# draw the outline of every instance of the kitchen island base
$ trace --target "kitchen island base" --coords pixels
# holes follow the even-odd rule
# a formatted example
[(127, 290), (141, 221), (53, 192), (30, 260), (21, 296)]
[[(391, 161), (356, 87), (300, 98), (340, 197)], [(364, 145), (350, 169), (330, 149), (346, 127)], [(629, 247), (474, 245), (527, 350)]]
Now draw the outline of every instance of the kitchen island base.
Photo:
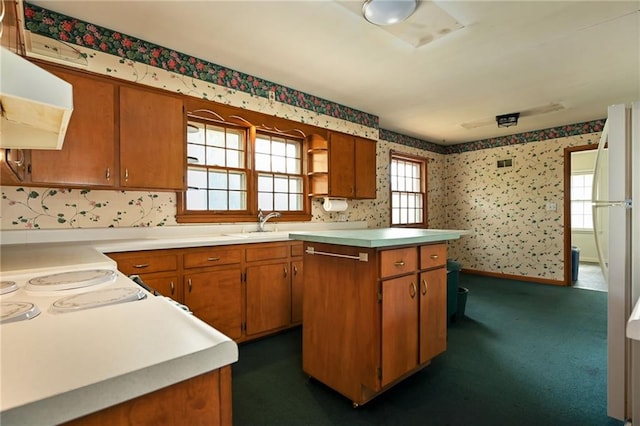
[(113, 426), (138, 425), (175, 425), (180, 424), (218, 426), (232, 426), (232, 397), (231, 366), (226, 366), (221, 368), (150, 393), (71, 421), (64, 423), (65, 426), (98, 426), (109, 425)]
[(303, 370), (308, 376), (321, 382), (350, 399), (355, 407), (363, 404), (430, 364), (431, 360), (446, 349), (446, 243), (426, 244), (373, 248), (311, 242), (305, 242), (303, 317)]

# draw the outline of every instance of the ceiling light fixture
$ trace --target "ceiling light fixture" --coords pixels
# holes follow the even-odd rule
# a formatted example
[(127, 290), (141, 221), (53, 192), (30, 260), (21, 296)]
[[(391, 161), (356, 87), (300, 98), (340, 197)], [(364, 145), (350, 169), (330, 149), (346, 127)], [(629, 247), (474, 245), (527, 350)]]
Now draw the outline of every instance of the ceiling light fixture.
[(367, 0), (362, 7), (363, 17), (369, 22), (373, 24), (383, 26), (395, 24), (403, 21), (413, 14), (417, 6), (417, 0)]

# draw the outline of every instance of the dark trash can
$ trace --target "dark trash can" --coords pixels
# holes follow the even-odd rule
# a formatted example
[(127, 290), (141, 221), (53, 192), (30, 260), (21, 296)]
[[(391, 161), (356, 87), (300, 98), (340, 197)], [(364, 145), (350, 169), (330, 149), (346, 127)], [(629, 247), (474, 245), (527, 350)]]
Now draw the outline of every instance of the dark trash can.
[(572, 246), (572, 282), (574, 283), (578, 280), (579, 264), (579, 260), (580, 250), (577, 246)]
[(453, 318), (454, 320), (458, 309), (458, 298), (459, 276), (461, 268), (461, 264), (451, 260), (447, 260), (447, 320), (448, 324)]
[(457, 292), (457, 310), (456, 317), (458, 318), (462, 318), (465, 314), (465, 310), (467, 299), (467, 298), (469, 291), (467, 288), (462, 287), (458, 287)]

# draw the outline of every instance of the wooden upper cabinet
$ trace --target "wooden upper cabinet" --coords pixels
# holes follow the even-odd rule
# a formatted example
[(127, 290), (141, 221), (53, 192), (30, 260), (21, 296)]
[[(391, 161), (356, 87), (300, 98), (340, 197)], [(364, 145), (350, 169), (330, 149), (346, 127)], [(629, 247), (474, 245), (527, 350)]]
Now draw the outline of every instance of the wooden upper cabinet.
[(355, 141), (353, 136), (339, 133), (331, 133), (330, 138), (329, 164), (330, 182), (329, 195), (334, 197), (351, 198), (355, 198)]
[(342, 133), (330, 132), (328, 141), (316, 135), (310, 135), (308, 163), (310, 182), (310, 195), (315, 196), (326, 196), (353, 199), (376, 199), (376, 141)]
[(46, 184), (96, 186), (111, 187), (115, 185), (116, 174), (115, 163), (115, 146), (116, 85), (108, 81), (54, 68), (44, 67), (49, 71), (73, 85), (73, 96), (74, 108), (61, 150), (31, 150), (31, 183), (36, 184), (41, 183)]
[(185, 187), (186, 158), (185, 154), (186, 138), (182, 98), (153, 91), (122, 85), (120, 91), (120, 187), (172, 190), (182, 191)]
[(376, 192), (377, 179), (376, 172), (376, 142), (372, 140), (356, 137), (355, 138), (355, 198), (360, 199), (376, 199)]

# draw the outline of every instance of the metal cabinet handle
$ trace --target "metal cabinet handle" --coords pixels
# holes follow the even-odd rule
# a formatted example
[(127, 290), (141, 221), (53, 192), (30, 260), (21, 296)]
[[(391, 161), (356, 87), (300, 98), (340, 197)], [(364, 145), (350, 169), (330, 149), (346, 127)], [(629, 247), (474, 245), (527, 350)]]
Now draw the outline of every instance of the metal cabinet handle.
[(174, 295), (175, 287), (174, 283), (172, 280), (170, 283), (171, 295)]
[(190, 294), (192, 290), (192, 281), (189, 277), (188, 282), (188, 290)]
[(283, 270), (284, 274), (284, 278), (287, 278), (288, 274), (288, 271), (286, 267), (284, 267)]
[(106, 179), (107, 181), (110, 180), (111, 175), (110, 168), (111, 167), (107, 167), (106, 172)]
[(402, 260), (400, 261), (398, 261), (394, 262), (394, 265), (398, 267), (404, 266), (405, 264), (406, 263)]
[(134, 269), (135, 268), (139, 269), (148, 267), (150, 265), (147, 263), (145, 264), (138, 264), (134, 265)]
[(207, 261), (216, 261), (220, 260), (220, 257), (209, 257), (208, 256)]
[(129, 176), (128, 169), (129, 168), (125, 168), (125, 182), (128, 181)]
[(423, 279), (422, 282), (423, 287), (422, 291), (422, 295), (426, 295), (427, 291), (427, 285), (426, 280)]
[(430, 255), (430, 258), (434, 260), (437, 259), (438, 259), (439, 256), (435, 254), (431, 254), (433, 255)]
[(21, 167), (24, 163), (25, 157), (24, 152), (22, 149), (18, 149), (17, 152), (19, 154), (19, 158), (18, 160), (14, 160), (15, 165), (19, 167)]
[(414, 282), (411, 282), (410, 285), (410, 292), (411, 298), (415, 298), (417, 291), (416, 286)]
[(294, 275), (297, 275), (298, 273), (298, 269), (296, 265), (294, 265), (293, 268)]

